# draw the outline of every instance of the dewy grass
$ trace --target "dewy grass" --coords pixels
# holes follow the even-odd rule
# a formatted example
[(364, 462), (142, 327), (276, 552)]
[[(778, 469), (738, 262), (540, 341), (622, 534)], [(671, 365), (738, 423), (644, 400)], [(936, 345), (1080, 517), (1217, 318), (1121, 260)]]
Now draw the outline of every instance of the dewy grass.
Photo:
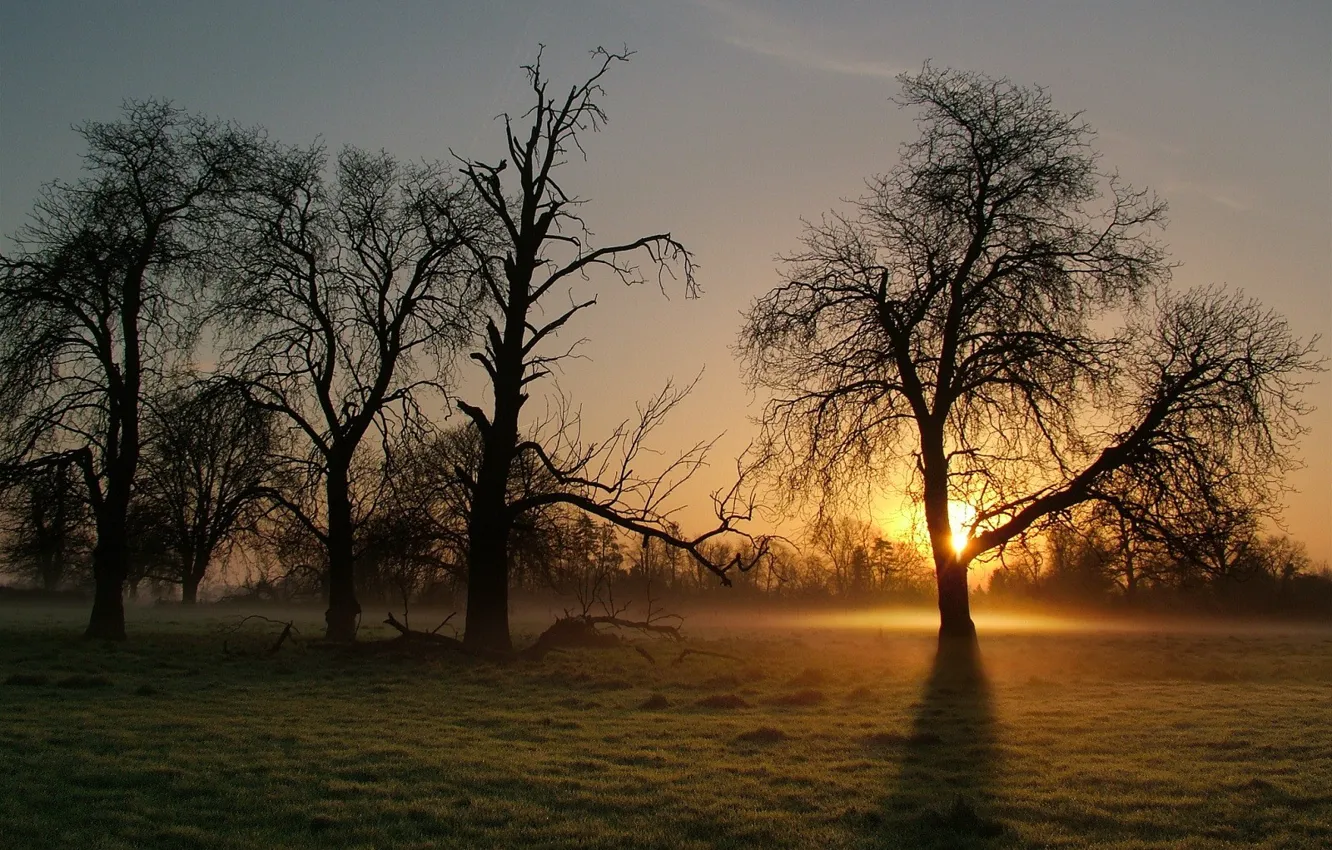
[[(0, 845), (17, 848), (808, 847), (1327, 847), (1332, 835), (1332, 631), (1176, 633), (1075, 632), (982, 635), (981, 669), (972, 677), (933, 668), (933, 640), (925, 634), (798, 630), (695, 632), (690, 643), (745, 660), (692, 656), (679, 665), (654, 665), (628, 648), (551, 655), (544, 663), (497, 667), (446, 653), (434, 658), (349, 655), (296, 642), (267, 658), (268, 634), (222, 644), (223, 617), (215, 613), (154, 612), (122, 646), (79, 641), (79, 611), (36, 616), (0, 608)], [(822, 699), (789, 700), (789, 694), (816, 685)], [(715, 695), (739, 698), (714, 709), (698, 705)], [(319, 634), (312, 617), (301, 634)]]

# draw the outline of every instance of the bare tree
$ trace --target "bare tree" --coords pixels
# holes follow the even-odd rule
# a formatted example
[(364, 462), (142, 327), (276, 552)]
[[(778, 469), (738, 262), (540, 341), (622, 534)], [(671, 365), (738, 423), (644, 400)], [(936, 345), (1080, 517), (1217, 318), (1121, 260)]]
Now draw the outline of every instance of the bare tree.
[[(1170, 269), (1153, 235), (1164, 216), (1164, 204), (1099, 169), (1091, 129), (1077, 116), (1058, 112), (1043, 89), (927, 66), (918, 74), (901, 76), (900, 106), (919, 108), (920, 138), (904, 146), (898, 168), (872, 180), (851, 213), (834, 214), (807, 228), (803, 250), (787, 259), (786, 281), (753, 304), (739, 343), (752, 382), (773, 392), (765, 413), (766, 444), (793, 492), (847, 495), (871, 479), (907, 473), (923, 502), (935, 567), (942, 635), (974, 636), (967, 595), (967, 567), (975, 557), (1003, 546), (1061, 511), (1111, 488), (1116, 477), (1178, 463), (1179, 471), (1205, 480), (1224, 472), (1280, 471), (1298, 434), (1304, 376), (1317, 365), (1312, 344), (1295, 339), (1281, 320), (1250, 301), (1211, 289), (1170, 296), (1163, 288)], [(976, 512), (963, 541), (955, 546), (952, 502), (969, 504)]]
[(328, 579), (327, 637), (336, 640), (353, 640), (360, 610), (355, 591), (354, 560), (353, 471), (358, 453), (368, 450), (367, 434), (383, 440), (419, 419), (419, 396), (424, 392), (443, 393), (454, 351), (466, 335), (471, 253), (462, 246), (483, 244), (486, 220), (466, 187), (454, 184), (439, 164), (405, 165), (388, 155), (347, 148), (338, 155), (334, 179), (327, 180), (325, 151), (315, 148), (274, 151), (253, 177), (251, 192), (238, 212), (243, 224), (233, 256), (237, 271), (223, 295), (220, 312), (233, 340), (226, 367), (256, 406), (282, 416), (305, 450), (292, 458), (318, 492), (306, 499), (274, 494), (326, 548)]
[(145, 384), (190, 348), (182, 301), (207, 274), (221, 235), (222, 207), (259, 142), (257, 134), (186, 114), (166, 101), (129, 102), (119, 122), (85, 122), (77, 129), (87, 144), (86, 177), (75, 183), (52, 182), (43, 192), (27, 225), (16, 235), (17, 252), (0, 260), (0, 393), (5, 409), (5, 451), (10, 469), (69, 460), (79, 467), (96, 527), (93, 567), (96, 591), (86, 636), (124, 640), (123, 588), (127, 566), (126, 520), (141, 451), (140, 406)]
[(850, 516), (835, 516), (827, 514), (818, 518), (807, 532), (808, 540), (826, 560), (831, 569), (835, 592), (843, 597), (863, 599), (871, 589), (872, 578), (871, 551), (878, 538), (877, 528), (870, 522)]
[[(570, 504), (637, 533), (671, 541), (702, 561), (701, 539), (680, 540), (667, 527), (661, 499), (703, 461), (706, 445), (686, 453), (664, 478), (635, 476), (634, 467), (645, 439), (684, 395), (672, 386), (640, 409), (637, 424), (624, 426), (605, 441), (585, 445), (578, 440), (576, 417), (555, 415), (549, 428), (531, 428), (534, 438), (523, 438), (519, 421), (531, 387), (578, 346), (554, 347), (558, 334), (596, 302), (596, 297), (575, 298), (572, 285), (594, 273), (628, 284), (642, 283), (649, 277), (634, 261), (646, 261), (659, 285), (674, 267), (682, 271), (686, 296), (697, 295), (690, 253), (667, 232), (600, 247), (589, 246), (587, 229), (577, 211), (584, 201), (568, 191), (557, 176), (569, 153), (582, 153), (579, 134), (598, 130), (607, 119), (601, 107), (602, 80), (612, 64), (629, 59), (630, 53), (597, 49), (595, 72), (562, 95), (552, 94), (539, 58), (525, 69), (534, 102), (516, 129), (509, 115), (503, 116), (508, 157), (495, 163), (463, 159), (463, 171), (500, 223), (499, 246), (483, 248), (485, 325), (483, 349), (470, 355), (484, 367), (490, 390), (488, 409), (463, 401), (457, 406), (474, 422), (483, 443), (477, 475), (469, 480), (467, 645), (475, 649), (507, 651), (511, 648), (508, 620), (509, 544), (514, 522), (526, 512), (555, 503)], [(510, 469), (523, 454), (535, 457), (558, 485), (552, 491), (515, 500), (510, 498)], [(718, 496), (719, 525), (708, 536), (726, 533), (749, 513), (738, 489)], [(707, 564), (724, 579), (730, 565)]]
[(55, 591), (72, 579), (84, 580), (93, 543), (91, 521), (80, 473), (72, 462), (49, 464), (27, 471), (4, 491), (4, 545), (0, 550), (6, 562), (6, 571), (33, 581), (46, 591)]
[(162, 578), (181, 585), (183, 603), (195, 603), (200, 584), (216, 556), (263, 514), (265, 497), (274, 483), (276, 438), (275, 415), (252, 405), (234, 384), (214, 381), (189, 383), (152, 398), (146, 406), (145, 445), (136, 500), (157, 525), (155, 535), (171, 556)]

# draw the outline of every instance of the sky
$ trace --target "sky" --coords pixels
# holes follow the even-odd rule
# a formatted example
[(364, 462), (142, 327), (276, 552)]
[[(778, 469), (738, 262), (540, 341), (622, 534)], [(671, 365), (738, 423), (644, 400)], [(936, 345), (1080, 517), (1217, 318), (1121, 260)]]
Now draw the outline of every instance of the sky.
[[(731, 350), (744, 308), (779, 281), (778, 255), (794, 250), (807, 220), (860, 193), (865, 179), (894, 167), (899, 145), (913, 136), (912, 117), (893, 106), (894, 76), (926, 61), (1047, 86), (1057, 108), (1082, 111), (1098, 132), (1103, 161), (1136, 185), (1152, 187), (1170, 202), (1169, 243), (1179, 289), (1214, 282), (1244, 289), (1284, 315), (1302, 337), (1332, 337), (1332, 4), (1316, 0), (1252, 4), (1229, 0), (988, 2), (750, 2), (746, 0), (582, 0), (544, 3), (309, 0), (262, 2), (4, 0), (0, 5), (0, 238), (7, 246), (44, 181), (77, 177), (81, 147), (70, 127), (86, 119), (113, 120), (125, 98), (166, 97), (191, 110), (266, 128), (283, 142), (383, 148), (405, 159), (501, 158), (503, 133), (494, 116), (529, 105), (521, 67), (545, 43), (545, 66), (557, 83), (570, 84), (592, 69), (591, 48), (627, 46), (638, 54), (606, 77), (607, 128), (585, 142), (589, 160), (570, 164), (565, 184), (585, 199), (587, 224), (605, 243), (668, 229), (695, 253), (704, 297), (687, 301), (678, 290), (608, 288), (578, 330), (590, 338), (559, 384), (582, 405), (589, 432), (627, 417), (669, 377), (686, 381), (703, 372), (695, 393), (678, 412), (665, 451), (722, 433), (714, 467), (694, 491), (696, 500), (732, 472), (727, 461), (747, 444), (758, 407), (744, 386)], [(1305, 399), (1315, 405), (1283, 523), (1319, 559), (1332, 559), (1332, 376), (1321, 375)]]

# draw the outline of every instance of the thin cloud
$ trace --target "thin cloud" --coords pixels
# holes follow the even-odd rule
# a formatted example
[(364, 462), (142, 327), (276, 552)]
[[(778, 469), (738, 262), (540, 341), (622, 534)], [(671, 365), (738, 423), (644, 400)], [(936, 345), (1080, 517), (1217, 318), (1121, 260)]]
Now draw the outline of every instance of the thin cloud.
[[(861, 77), (892, 79), (907, 69), (899, 64), (867, 57), (864, 53), (844, 44), (830, 44), (828, 38), (814, 38), (809, 31), (809, 27), (764, 11), (727, 0), (696, 0), (696, 4), (719, 24), (715, 37), (727, 44), (753, 54), (776, 59), (789, 64), (824, 72)], [(839, 42), (847, 40), (843, 37), (834, 39)]]
[(1233, 188), (1219, 185), (1192, 181), (1174, 180), (1167, 183), (1164, 187), (1165, 194), (1191, 194), (1235, 212), (1248, 212), (1255, 211), (1255, 206), (1245, 197), (1244, 193)]

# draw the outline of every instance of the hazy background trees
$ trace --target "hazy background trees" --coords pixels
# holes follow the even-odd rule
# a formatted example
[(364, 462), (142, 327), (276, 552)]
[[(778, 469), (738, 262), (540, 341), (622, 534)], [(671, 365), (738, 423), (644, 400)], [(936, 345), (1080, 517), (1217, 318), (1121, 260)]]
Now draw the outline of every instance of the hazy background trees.
[(144, 411), (144, 448), (134, 500), (142, 524), (152, 528), (141, 533), (162, 551), (153, 577), (179, 585), (184, 603), (196, 602), (199, 586), (217, 557), (226, 553), (242, 533), (252, 530), (271, 506), (270, 492), (277, 483), (279, 449), (275, 415), (250, 403), (246, 395), (232, 382), (188, 380), (181, 385), (170, 387), (149, 399)]
[(81, 585), (91, 579), (91, 555), (94, 538), (94, 530), (80, 472), (71, 461), (48, 464), (27, 470), (4, 490), (3, 497), (0, 553), (8, 573), (50, 592), (72, 585)]

